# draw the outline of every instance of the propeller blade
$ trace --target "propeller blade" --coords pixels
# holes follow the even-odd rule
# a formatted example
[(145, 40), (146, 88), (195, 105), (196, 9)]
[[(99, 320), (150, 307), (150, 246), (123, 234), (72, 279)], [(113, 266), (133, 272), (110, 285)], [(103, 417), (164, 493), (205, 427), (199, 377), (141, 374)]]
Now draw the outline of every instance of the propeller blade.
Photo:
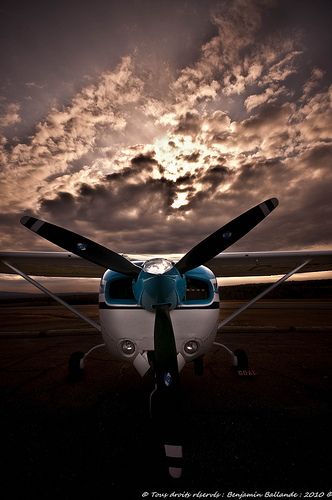
[(250, 209), (231, 221), (203, 240), (194, 247), (176, 263), (175, 267), (182, 274), (192, 269), (204, 264), (233, 244), (245, 235), (251, 230), (277, 207), (279, 201), (275, 198), (271, 198)]
[(51, 242), (66, 250), (71, 252), (85, 259), (108, 269), (131, 276), (136, 276), (140, 273), (141, 268), (135, 265), (125, 258), (109, 249), (82, 236), (59, 226), (55, 225), (33, 217), (25, 216), (19, 221), (27, 228)]
[(156, 310), (154, 334), (154, 365), (156, 377), (156, 388), (151, 395), (151, 414), (156, 426), (157, 431), (163, 442), (170, 475), (175, 478), (180, 478), (182, 471), (182, 444), (181, 402), (180, 379), (177, 361), (177, 354), (173, 328), (168, 305), (156, 306)]

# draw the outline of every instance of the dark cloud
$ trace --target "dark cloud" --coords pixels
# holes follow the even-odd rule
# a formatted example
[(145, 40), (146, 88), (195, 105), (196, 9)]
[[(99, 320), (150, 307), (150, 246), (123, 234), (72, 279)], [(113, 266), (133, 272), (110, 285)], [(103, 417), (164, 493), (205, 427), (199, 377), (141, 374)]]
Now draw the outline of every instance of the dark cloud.
[(304, 163), (305, 164), (314, 171), (319, 172), (317, 171), (322, 170), (322, 175), (330, 175), (331, 168), (332, 164), (332, 144), (327, 144), (323, 143), (321, 144), (315, 145), (304, 153), (301, 158)]
[[(158, 227), (164, 224), (165, 218), (173, 212), (172, 205), (176, 196), (176, 187), (175, 183), (164, 178), (156, 179), (149, 177), (140, 182), (128, 182), (128, 177), (114, 174), (107, 179), (101, 184), (94, 186), (83, 184), (74, 198), (68, 193), (59, 193), (54, 200), (44, 200), (41, 205), (40, 213), (43, 217), (53, 220), (66, 219), (66, 225), (76, 228), (83, 226), (84, 230), (92, 237), (99, 240), (99, 235), (102, 230), (102, 241), (106, 244), (116, 245), (117, 251), (130, 251), (121, 247), (120, 243), (127, 239), (130, 233), (129, 241), (135, 240), (134, 234), (146, 234), (151, 241), (156, 240), (154, 247), (158, 249), (158, 240), (155, 235), (159, 233)], [(135, 179), (135, 173), (130, 173), (131, 180)], [(140, 247), (143, 242), (139, 242)]]
[(216, 165), (209, 168), (199, 180), (204, 184), (208, 184), (212, 188), (216, 189), (222, 185), (225, 181), (229, 181), (233, 174), (230, 169), (222, 165)]
[[(43, 207), (47, 210), (49, 210), (51, 206), (52, 207), (56, 209), (57, 205), (62, 208), (67, 207), (68, 209), (73, 205), (74, 201), (74, 197), (72, 194), (65, 192), (59, 192), (56, 198), (51, 200), (44, 200), (43, 203)], [(85, 189), (88, 190), (90, 189), (90, 186), (86, 185), (84, 185)], [(82, 190), (84, 189), (82, 185)]]
[(294, 107), (289, 103), (280, 106), (273, 104), (267, 104), (255, 115), (243, 121), (242, 124), (244, 130), (254, 131), (256, 133), (264, 133), (265, 129), (278, 128), (285, 128), (287, 122), (291, 119), (293, 111), (295, 111)]
[(181, 176), (176, 179), (175, 184), (178, 186), (189, 185), (194, 184), (194, 183), (197, 178), (197, 174), (193, 174), (187, 173), (185, 175)]
[[(184, 160), (191, 163), (195, 163), (199, 160), (200, 156), (200, 152), (199, 151), (195, 151), (197, 152), (194, 152), (189, 155), (183, 155), (182, 158)], [(181, 157), (182, 156), (178, 157), (181, 158)]]
[[(135, 170), (129, 167), (123, 172), (108, 175), (102, 183), (94, 186), (83, 184), (79, 188), (76, 196), (61, 191), (53, 200), (42, 200), (40, 208), (40, 216), (53, 221), (65, 220), (65, 225), (74, 230), (85, 230), (85, 234), (120, 251), (131, 252), (148, 250), (156, 252), (185, 250), (186, 243), (181, 236), (185, 233), (193, 243), (204, 237), (200, 224), (196, 224), (196, 207), (204, 207), (211, 196), (216, 195), (216, 204), (220, 204), (220, 197), (217, 193), (217, 188), (232, 174), (226, 167), (219, 165), (212, 166), (205, 174), (201, 168), (196, 174), (188, 173), (173, 181), (163, 177), (153, 178), (146, 162), (142, 161), (138, 165), (145, 170), (145, 177), (137, 178)], [(189, 203), (176, 209), (172, 206), (180, 193), (186, 193)], [(205, 185), (207, 190), (196, 191), (195, 185), (197, 181)], [(120, 244), (126, 245), (124, 249)]]
[(135, 157), (131, 159), (131, 164), (134, 166), (145, 166), (150, 164), (151, 165), (157, 165), (158, 162), (154, 159), (155, 152), (151, 152), (147, 154), (140, 154)]
[(187, 111), (184, 115), (180, 116), (177, 127), (176, 127), (174, 132), (177, 134), (186, 135), (196, 136), (200, 130), (201, 122), (199, 114), (196, 112), (191, 112)]

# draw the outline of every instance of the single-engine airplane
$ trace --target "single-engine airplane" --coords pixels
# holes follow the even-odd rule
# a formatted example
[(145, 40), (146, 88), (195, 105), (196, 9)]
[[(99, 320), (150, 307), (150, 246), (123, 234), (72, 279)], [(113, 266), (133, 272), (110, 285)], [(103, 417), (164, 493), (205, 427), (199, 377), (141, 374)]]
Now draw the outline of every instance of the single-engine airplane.
[[(232, 351), (222, 344), (215, 342), (217, 331), (245, 309), (281, 283), (297, 272), (327, 271), (332, 269), (332, 251), (320, 251), (233, 253), (221, 253), (251, 230), (277, 207), (278, 199), (271, 198), (255, 206), (222, 227), (195, 246), (184, 255), (152, 256), (124, 256), (69, 230), (30, 216), (22, 216), (21, 223), (28, 229), (62, 248), (68, 252), (0, 252), (0, 273), (16, 273), (65, 306), (78, 316), (101, 332), (104, 342), (84, 353), (78, 352), (72, 354), (69, 361), (69, 372), (72, 379), (77, 379), (84, 368), (85, 360), (94, 349), (104, 346), (117, 358), (130, 361), (142, 377), (150, 370), (155, 375), (155, 387), (150, 396), (150, 412), (164, 450), (170, 477), (179, 478), (182, 472), (182, 449), (180, 372), (185, 363), (193, 362), (195, 373), (199, 375), (203, 369), (203, 356), (216, 344), (227, 350), (239, 375), (253, 375), (253, 371), (249, 369), (246, 353), (241, 350)], [(88, 318), (58, 297), (30, 276), (51, 276), (102, 277), (99, 296), (100, 324)], [(219, 323), (219, 297), (216, 277), (272, 275), (285, 274), (279, 280), (223, 321)]]

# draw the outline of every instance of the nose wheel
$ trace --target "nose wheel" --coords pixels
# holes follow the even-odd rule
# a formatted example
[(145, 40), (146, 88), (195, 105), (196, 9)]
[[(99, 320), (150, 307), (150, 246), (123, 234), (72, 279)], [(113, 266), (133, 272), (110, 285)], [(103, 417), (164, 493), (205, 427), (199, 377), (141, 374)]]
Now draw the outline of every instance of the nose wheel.
[(203, 356), (200, 356), (193, 361), (194, 369), (194, 374), (197, 376), (202, 376), (204, 372), (204, 367)]

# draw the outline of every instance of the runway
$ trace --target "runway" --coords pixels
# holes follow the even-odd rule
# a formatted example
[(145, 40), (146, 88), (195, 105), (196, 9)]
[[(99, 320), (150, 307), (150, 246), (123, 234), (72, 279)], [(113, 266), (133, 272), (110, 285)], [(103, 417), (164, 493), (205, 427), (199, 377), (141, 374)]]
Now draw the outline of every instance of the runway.
[[(7, 482), (8, 498), (22, 498), (18, 492), (23, 488), (26, 498), (123, 498), (141, 498), (146, 491), (152, 499), (152, 493), (209, 493), (218, 492), (226, 497), (229, 492), (296, 491), (303, 494), (307, 491), (329, 491), (332, 487), (330, 476), (331, 436), (332, 324), (330, 302), (291, 303), (270, 301), (252, 309), (218, 335), (218, 340), (232, 348), (245, 348), (257, 375), (254, 379), (242, 379), (232, 371), (227, 353), (218, 347), (206, 357), (204, 376), (194, 376), (191, 364), (182, 371), (185, 428), (184, 435), (185, 465), (183, 477), (178, 483), (169, 480), (164, 470), (162, 457), (152, 435), (148, 409), (148, 398), (152, 385), (152, 379), (142, 380), (130, 364), (112, 360), (109, 354), (102, 350), (94, 352), (87, 365), (84, 380), (75, 384), (66, 380), (68, 357), (75, 350), (86, 350), (100, 341), (100, 336), (67, 317), (67, 312), (59, 308), (1, 307), (1, 380), (0, 384), (2, 444), (4, 463), (2, 467), (3, 487)], [(221, 313), (226, 315), (236, 304), (228, 302)], [(83, 306), (94, 318), (97, 312), (95, 306)]]

